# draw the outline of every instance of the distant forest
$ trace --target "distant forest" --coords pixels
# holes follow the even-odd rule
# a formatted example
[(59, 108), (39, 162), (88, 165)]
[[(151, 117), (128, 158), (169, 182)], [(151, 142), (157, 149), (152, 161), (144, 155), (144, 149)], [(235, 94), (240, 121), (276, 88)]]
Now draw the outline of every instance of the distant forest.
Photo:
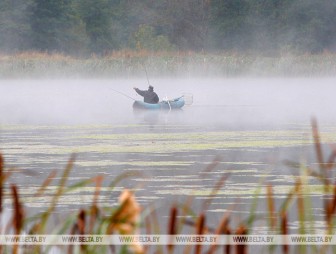
[(217, 51), (273, 53), (281, 52), (316, 53), (327, 51), (336, 51), (336, 0), (331, 0), (0, 0), (0, 52), (9, 53), (28, 51), (59, 52), (76, 56), (83, 56), (93, 54), (104, 54), (120, 49), (163, 51)]

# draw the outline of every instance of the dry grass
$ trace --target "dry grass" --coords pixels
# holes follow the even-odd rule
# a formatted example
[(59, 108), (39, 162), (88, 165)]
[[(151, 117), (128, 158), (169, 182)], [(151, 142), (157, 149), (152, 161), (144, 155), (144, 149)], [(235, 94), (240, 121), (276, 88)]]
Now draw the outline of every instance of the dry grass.
[(0, 78), (117, 78), (144, 77), (146, 67), (151, 77), (247, 77), (287, 77), (336, 76), (336, 54), (332, 53), (324, 53), (317, 55), (294, 55), (288, 54), (273, 56), (267, 56), (229, 52), (195, 52), (189, 51), (183, 52), (179, 51), (173, 52), (152, 52), (144, 50), (122, 50), (110, 52), (103, 56), (92, 55), (85, 58), (78, 58), (58, 53), (23, 52), (12, 55), (0, 54)]

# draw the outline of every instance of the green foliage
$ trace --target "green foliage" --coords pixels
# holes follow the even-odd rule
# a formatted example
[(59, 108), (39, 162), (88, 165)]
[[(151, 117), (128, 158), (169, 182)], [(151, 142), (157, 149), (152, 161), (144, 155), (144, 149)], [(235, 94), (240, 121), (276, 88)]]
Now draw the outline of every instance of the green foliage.
[(283, 37), (291, 39), (286, 39), (288, 44), (292, 45), (292, 47), (298, 50), (304, 51), (319, 52), (325, 49), (336, 47), (336, 30), (335, 26), (336, 18), (336, 1), (325, 1), (303, 0), (296, 0), (288, 9), (285, 22), (286, 30), (285, 28), (286, 36)]
[(89, 39), (89, 49), (91, 52), (98, 53), (113, 48), (112, 33), (110, 26), (111, 21), (111, 11), (108, 0), (98, 0), (94, 1), (90, 0), (83, 0), (78, 3), (79, 8), (82, 20), (85, 24), (86, 33)]
[(162, 51), (178, 49), (186, 51), (223, 50), (234, 52), (238, 51), (277, 54), (284, 52), (294, 53), (299, 52), (319, 53), (326, 50), (332, 51), (336, 50), (336, 0), (240, 0), (144, 0), (140, 1), (102, 0), (93, 1), (89, 0), (1, 0), (0, 5), (0, 50), (7, 52), (27, 50), (52, 51), (78, 55), (97, 54), (104, 54), (117, 50), (128, 48)]
[(84, 28), (83, 23), (80, 19), (74, 7), (74, 2), (71, 0), (61, 0), (57, 1), (49, 0), (34, 0), (34, 4), (32, 8), (31, 18), (30, 16), (32, 31), (32, 48), (44, 51), (59, 51), (68, 53), (72, 52), (79, 53), (86, 44), (86, 36), (84, 32)]
[(9, 52), (14, 51), (27, 49), (29, 46), (29, 41), (28, 39), (31, 31), (28, 14), (28, 9), (31, 5), (31, 0), (2, 0), (0, 3), (0, 50)]
[(215, 38), (215, 48), (231, 49), (229, 50), (236, 49), (240, 50), (246, 48), (247, 48), (250, 41), (250, 35), (251, 31), (247, 29), (248, 7), (248, 2), (245, 0), (227, 0), (229, 1), (214, 0), (211, 4), (211, 20), (213, 37)]
[(143, 49), (147, 50), (156, 51), (168, 51), (174, 49), (174, 47), (169, 41), (167, 36), (161, 35), (155, 35), (153, 27), (145, 25), (141, 25), (138, 30), (138, 31), (135, 32), (133, 40), (131, 41), (131, 45), (138, 50), (143, 50)]

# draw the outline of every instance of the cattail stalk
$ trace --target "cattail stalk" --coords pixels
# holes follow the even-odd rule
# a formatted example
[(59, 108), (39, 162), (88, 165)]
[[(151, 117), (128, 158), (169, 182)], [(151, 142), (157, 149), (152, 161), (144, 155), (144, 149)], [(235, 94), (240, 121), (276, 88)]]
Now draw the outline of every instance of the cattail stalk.
[[(247, 245), (241, 244), (240, 245), (236, 245), (236, 253), (239, 254), (246, 254), (247, 252)], [(242, 225), (237, 228), (236, 233), (238, 235), (243, 235), (247, 234), (247, 230), (245, 226), (243, 225)]]
[[(176, 225), (177, 213), (177, 209), (174, 205), (171, 209), (170, 214), (170, 218), (168, 231), (168, 235), (171, 237), (176, 234)], [(167, 247), (169, 253), (172, 253), (174, 248), (174, 246), (173, 244), (169, 244)]]
[[(230, 235), (231, 233), (231, 231), (228, 225), (229, 221), (229, 220), (228, 216), (223, 216), (223, 217), (218, 228), (216, 229), (215, 234), (218, 235)], [(215, 253), (216, 250), (218, 246), (215, 244), (213, 244), (209, 249), (207, 253), (207, 254), (211, 254)], [(230, 245), (224, 245), (224, 253), (229, 254), (230, 254)]]
[[(12, 185), (11, 188), (13, 199), (13, 208), (14, 212), (13, 216), (13, 220), (12, 224), (14, 225), (15, 234), (18, 235), (19, 235), (23, 226), (23, 221), (24, 217), (23, 210), (21, 204), (19, 200), (19, 195), (17, 189), (18, 188), (14, 185)], [(14, 245), (13, 249), (13, 253), (15, 254), (18, 253), (18, 245)]]
[(321, 145), (320, 138), (318, 130), (317, 122), (315, 118), (312, 118), (311, 122), (312, 126), (312, 131), (315, 147), (316, 152), (317, 160), (321, 168), (322, 166), (323, 168), (323, 160), (324, 162), (323, 155)]
[[(198, 219), (197, 223), (196, 232), (197, 235), (202, 235), (204, 231), (205, 223), (205, 216), (203, 212)], [(197, 244), (195, 247), (195, 254), (201, 254), (202, 245), (201, 244)]]
[(207, 210), (213, 199), (224, 184), (225, 183), (229, 176), (229, 174), (225, 174), (220, 178), (212, 190), (209, 196), (209, 198), (204, 201), (202, 206), (202, 210), (203, 212)]
[[(86, 214), (84, 210), (81, 210), (78, 216), (77, 222), (77, 226), (79, 234), (81, 235), (85, 235), (85, 224)], [(83, 252), (86, 248), (86, 246), (81, 244), (81, 248)]]
[(90, 214), (89, 231), (92, 235), (93, 233), (95, 224), (97, 220), (97, 218), (99, 214), (99, 208), (95, 205), (93, 205), (92, 207), (91, 205)]
[[(281, 234), (285, 236), (289, 235), (288, 234), (288, 221), (286, 212), (282, 212), (284, 213), (281, 213), (281, 227), (280, 225), (281, 230)], [(282, 249), (284, 254), (288, 254), (289, 252), (289, 245), (285, 243), (285, 244), (282, 245)]]
[(203, 174), (212, 172), (220, 163), (221, 159), (221, 157), (217, 155), (210, 165), (207, 166), (205, 170), (200, 173), (200, 175), (204, 175)]
[(103, 179), (103, 176), (98, 176), (93, 179), (96, 183), (95, 194), (94, 192), (93, 202), (90, 211), (91, 216), (90, 217), (89, 227), (89, 231), (92, 235), (94, 228), (95, 222), (96, 222), (99, 211), (97, 204)]
[(270, 226), (272, 230), (274, 230), (276, 226), (276, 223), (275, 208), (273, 194), (272, 187), (273, 186), (269, 185), (267, 187), (267, 196), (268, 206), (269, 216)]
[(17, 189), (18, 188), (14, 185), (11, 186), (11, 187), (13, 199), (14, 201), (13, 203), (14, 209), (13, 224), (15, 228), (15, 234), (19, 235), (23, 226), (23, 223), (24, 215), (22, 206), (19, 200), (19, 195)]
[(36, 196), (37, 195), (38, 196), (42, 195), (45, 190), (50, 184), (56, 176), (57, 175), (57, 171), (55, 170), (53, 170), (46, 179), (41, 186), (37, 192)]

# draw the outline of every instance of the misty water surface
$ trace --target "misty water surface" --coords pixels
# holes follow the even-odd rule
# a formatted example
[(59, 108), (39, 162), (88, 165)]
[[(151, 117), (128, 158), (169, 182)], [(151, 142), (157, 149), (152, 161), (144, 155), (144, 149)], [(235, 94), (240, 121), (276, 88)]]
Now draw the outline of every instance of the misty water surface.
[[(144, 206), (152, 205), (157, 207), (165, 221), (168, 206), (175, 202), (182, 202), (188, 197), (193, 196), (192, 210), (199, 212), (209, 198), (216, 183), (225, 173), (230, 176), (208, 207), (209, 223), (215, 223), (231, 208), (237, 218), (244, 218), (249, 214), (258, 186), (272, 183), (278, 201), (277, 206), (281, 204), (295, 181), (294, 176), (299, 174), (296, 170), (285, 165), (284, 160), (300, 162), (304, 157), (308, 164), (314, 165), (315, 160), (310, 131), (310, 117), (315, 116), (318, 120), (322, 134), (327, 142), (335, 142), (336, 117), (333, 113), (335, 91), (333, 79), (273, 79), (177, 80), (150, 80), (160, 97), (175, 98), (186, 92), (193, 94), (193, 104), (180, 111), (134, 114), (131, 99), (113, 91), (115, 89), (136, 99), (141, 99), (133, 90), (134, 86), (144, 89), (148, 87), (147, 80), (51, 80), (21, 81), (15, 80), (1, 81), (0, 90), (2, 97), (0, 104), (0, 145), (7, 165), (23, 171), (11, 176), (10, 182), (18, 183), (27, 210), (32, 213), (39, 211), (48, 204), (54, 187), (51, 186), (46, 196), (37, 198), (32, 195), (51, 171), (57, 169), (60, 175), (71, 153), (76, 153), (76, 163), (69, 179), (70, 184), (99, 174), (103, 175), (105, 187), (120, 174), (137, 170), (143, 175), (125, 180), (112, 192), (104, 187), (99, 201), (101, 205), (114, 205), (123, 187), (135, 189), (139, 202)], [(61, 198), (58, 213), (64, 213), (92, 203), (93, 185)], [(321, 189), (318, 181), (311, 179), (317, 228), (323, 226), (321, 195)], [(211, 173), (202, 173), (216, 158), (220, 162)], [(268, 212), (262, 201), (257, 213), (263, 214)], [(294, 216), (290, 226), (295, 230), (299, 225)], [(268, 227), (262, 221), (258, 229), (263, 230)], [(260, 200), (265, 198), (264, 191), (260, 193)]]
[[(194, 99), (193, 106), (184, 108), (183, 115), (183, 123), (207, 125), (217, 124), (222, 125), (233, 124), (233, 127), (255, 125), (272, 125), (282, 123), (296, 122), (308, 123), (310, 116), (314, 115), (321, 120), (335, 120), (332, 112), (335, 88), (334, 87), (335, 79), (221, 79), (217, 80), (207, 79), (166, 80), (162, 79), (150, 81), (161, 98), (167, 97), (172, 98), (180, 96), (184, 92), (193, 93)], [(108, 124), (131, 123), (139, 123), (132, 113), (132, 100), (115, 92), (111, 88), (115, 89), (136, 99), (142, 98), (133, 91), (134, 86), (144, 89), (148, 87), (147, 80), (41, 80), (31, 81), (3, 80), (0, 84), (0, 90), (2, 97), (0, 104), (0, 123), (5, 124), (93, 124), (101, 123)]]

